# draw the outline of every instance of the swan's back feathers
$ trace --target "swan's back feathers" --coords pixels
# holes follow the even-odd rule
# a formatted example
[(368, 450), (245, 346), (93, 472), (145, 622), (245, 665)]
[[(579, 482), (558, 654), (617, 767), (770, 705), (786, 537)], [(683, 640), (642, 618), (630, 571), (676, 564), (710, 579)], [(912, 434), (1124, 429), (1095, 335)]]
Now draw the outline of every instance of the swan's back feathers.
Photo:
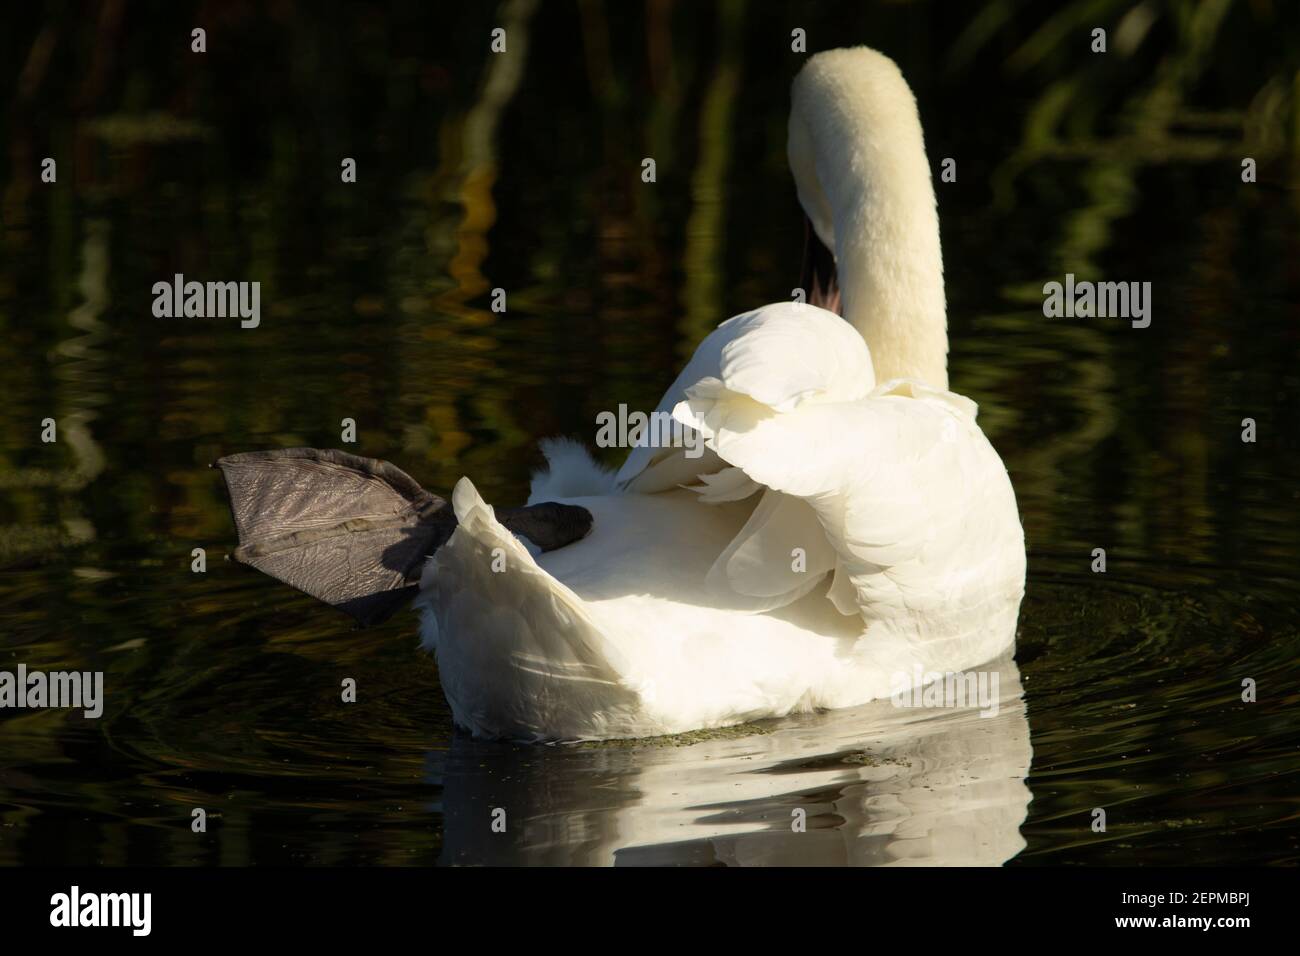
[(533, 473), (528, 505), (559, 499), (604, 495), (614, 491), (615, 472), (597, 463), (586, 448), (578, 442), (567, 438), (549, 438), (541, 441), (540, 447), (548, 466)]

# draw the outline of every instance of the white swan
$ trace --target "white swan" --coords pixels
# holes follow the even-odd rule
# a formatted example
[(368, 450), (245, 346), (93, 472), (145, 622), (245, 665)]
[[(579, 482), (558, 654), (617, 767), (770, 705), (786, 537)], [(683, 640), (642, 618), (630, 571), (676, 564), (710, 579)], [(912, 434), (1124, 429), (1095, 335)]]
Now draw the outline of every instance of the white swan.
[(703, 436), (708, 450), (693, 459), (681, 448), (635, 447), (616, 476), (602, 471), (574, 444), (547, 444), (550, 471), (534, 478), (531, 499), (583, 505), (595, 519), (588, 538), (536, 557), (500, 523), (464, 477), (451, 498), (460, 525), (424, 568), (419, 599), (423, 644), (437, 654), (440, 679), (457, 723), (478, 735), (524, 739), (589, 739), (659, 735), (883, 698), (917, 674), (967, 670), (1003, 654), (1012, 645), (1025, 574), (1023, 536), (1007, 471), (975, 422), (975, 404), (946, 390), (946, 318), (935, 198), (914, 98), (893, 61), (875, 51), (857, 47), (812, 57), (795, 80), (787, 149), (799, 196), (817, 237), (835, 254), (843, 317), (810, 304), (778, 303), (732, 318), (705, 339), (658, 407)]

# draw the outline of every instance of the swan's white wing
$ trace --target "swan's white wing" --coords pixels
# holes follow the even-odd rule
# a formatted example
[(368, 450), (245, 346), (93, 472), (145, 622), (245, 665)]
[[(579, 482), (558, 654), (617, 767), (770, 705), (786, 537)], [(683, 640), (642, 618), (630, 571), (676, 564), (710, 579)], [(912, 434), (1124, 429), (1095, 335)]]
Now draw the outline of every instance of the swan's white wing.
[(1023, 541), (1013, 496), (1004, 467), (967, 411), (974, 407), (959, 397), (891, 385), (892, 394), (879, 393), (863, 401), (832, 404), (808, 403), (782, 414), (715, 381), (704, 381), (688, 390), (689, 398), (675, 408), (676, 418), (701, 432), (720, 457), (766, 487), (806, 501), (818, 517), (818, 527), (806, 527), (808, 541), (823, 532), (838, 557), (830, 597), (841, 611), (855, 609), (869, 626), (886, 623), (920, 642), (963, 634), (964, 618), (984, 603), (1005, 602), (1023, 587)]
[(768, 489), (745, 525), (714, 563), (707, 577), (707, 586), (716, 595), (741, 595), (750, 599), (743, 605), (753, 611), (765, 611), (792, 603), (820, 584), (825, 575), (836, 566), (836, 554), (824, 535), (808, 533), (817, 527), (817, 514), (805, 501)]
[[(655, 412), (668, 414), (687, 397), (687, 390), (703, 380), (724, 380), (729, 388), (775, 409), (788, 411), (807, 401), (847, 402), (867, 395), (875, 385), (870, 355), (860, 335), (838, 315), (804, 303), (775, 303), (727, 320), (705, 339), (660, 402)], [(719, 471), (723, 466), (711, 450), (692, 460), (681, 448), (634, 447), (617, 476), (617, 484), (631, 491), (651, 493), (693, 482), (698, 476)]]
[(730, 467), (713, 473), (700, 475), (698, 484), (687, 486), (690, 490), (700, 495), (700, 501), (711, 504), (743, 500), (761, 491), (762, 487), (752, 480), (740, 468)]
[(710, 590), (733, 605), (765, 612), (799, 599), (833, 572), (826, 596), (841, 614), (861, 614), (868, 627), (884, 623), (920, 641), (958, 635), (970, 624), (960, 618), (983, 604), (1015, 604), (1011, 592), (1023, 586), (1023, 542), (1013, 495), (1004, 467), (975, 423), (976, 406), (966, 398), (910, 380), (894, 380), (875, 389), (870, 354), (858, 333), (835, 314), (807, 305), (779, 303), (730, 319), (705, 340), (659, 406), (707, 439), (704, 457), (689, 460), (682, 449), (635, 448), (617, 477), (620, 485), (632, 491), (657, 492), (682, 484), (696, 486), (705, 502), (736, 500), (752, 493), (754, 484), (768, 488), (745, 528), (719, 556), (708, 576)]
[(784, 413), (807, 401), (836, 402), (853, 401), (866, 396), (875, 385), (870, 353), (859, 333), (835, 313), (802, 303), (777, 303), (732, 320), (739, 332), (724, 345), (717, 377), (726, 382), (728, 388)]

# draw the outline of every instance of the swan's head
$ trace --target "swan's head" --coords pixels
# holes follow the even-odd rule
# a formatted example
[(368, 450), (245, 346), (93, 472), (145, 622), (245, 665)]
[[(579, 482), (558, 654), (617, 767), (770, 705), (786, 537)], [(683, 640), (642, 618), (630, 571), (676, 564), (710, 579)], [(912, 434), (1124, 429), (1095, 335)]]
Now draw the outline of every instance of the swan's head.
[(903, 377), (919, 379), (937, 388), (948, 388), (946, 314), (936, 202), (915, 99), (895, 62), (875, 50), (861, 47), (823, 52), (810, 58), (793, 82), (787, 156), (809, 227), (803, 283), (811, 302), (836, 310), (862, 334), (870, 349), (881, 380)]

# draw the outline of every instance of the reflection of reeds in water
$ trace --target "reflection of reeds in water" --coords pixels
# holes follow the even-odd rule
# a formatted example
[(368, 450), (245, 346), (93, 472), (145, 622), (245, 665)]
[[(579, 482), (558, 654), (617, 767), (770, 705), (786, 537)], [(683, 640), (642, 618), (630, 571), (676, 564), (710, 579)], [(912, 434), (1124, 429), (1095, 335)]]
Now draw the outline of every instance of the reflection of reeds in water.
[[(417, 267), (430, 277), (421, 284), (434, 287), (430, 301), (438, 320), (431, 323), (422, 294), (404, 299), (400, 341), (432, 344), (433, 350), (420, 349), (410, 366), (403, 394), (417, 396), (424, 410), (424, 424), (407, 428), (404, 444), (406, 451), (425, 454), (450, 474), (471, 441), (456, 400), (470, 394), (476, 417), (492, 426), (503, 439), (523, 440), (510, 408), (497, 389), (480, 387), (491, 375), (496, 337), (489, 331), (499, 314), (470, 303), (493, 288), (482, 269), (490, 249), (489, 234), (497, 215), (492, 192), (498, 176), (497, 131), (504, 110), (519, 88), (527, 61), (528, 23), (536, 7), (536, 0), (507, 0), (500, 8), (497, 20), (506, 31), (507, 53), (487, 55), (478, 99), (466, 113), (445, 118), (441, 138), (444, 148), (439, 166), (430, 177), (434, 203), (446, 196), (460, 208), (460, 221), (432, 214), (426, 222), (428, 259)], [(446, 387), (430, 392), (431, 360)]]
[(31, 467), (0, 469), (0, 491), (14, 493), (17, 500), (37, 489), (56, 489), (59, 524), (0, 526), (0, 564), (57, 548), (94, 540), (95, 529), (75, 496), (105, 468), (105, 457), (90, 428), (108, 399), (105, 388), (107, 359), (102, 348), (105, 332), (101, 317), (109, 306), (109, 222), (90, 218), (85, 223), (77, 290), (83, 302), (68, 313), (67, 320), (73, 333), (60, 341), (53, 352), (55, 389), (48, 412), (57, 425), (57, 443), (45, 447), (52, 451), (66, 447), (72, 462), (64, 468)]
[[(1272, 158), (1281, 144), (1275, 137), (1263, 137), (1252, 143), (1245, 134), (1260, 130), (1258, 110), (1277, 110), (1276, 97), (1257, 98), (1250, 110), (1226, 111), (1210, 116), (1185, 106), (1186, 99), (1212, 61), (1215, 37), (1230, 6), (1225, 0), (1207, 0), (1195, 5), (1190, 16), (1171, 18), (1176, 34), (1175, 47), (1112, 104), (1104, 102), (1115, 74), (1109, 58), (1131, 58), (1156, 19), (1157, 5), (1144, 2), (1124, 17), (1113, 31), (1110, 50), (1088, 70), (1052, 79), (1027, 112), (1021, 143), (994, 174), (994, 188), (1001, 205), (1010, 203), (1015, 179), (1033, 164), (1049, 160), (1081, 160), (1089, 162), (1080, 179), (1088, 198), (1067, 223), (1059, 252), (1060, 263), (1082, 279), (1093, 279), (1099, 271), (1092, 257), (1107, 247), (1113, 222), (1131, 212), (1139, 190), (1134, 178), (1146, 166), (1182, 161), (1205, 161), (1253, 155), (1262, 162)], [(1033, 35), (1006, 62), (1013, 74), (1026, 71), (1052, 56), (1068, 59), (1067, 44), (1076, 45), (1089, 26), (1114, 13), (1119, 4), (1073, 4)], [(1101, 129), (1108, 115), (1115, 115), (1114, 131)]]
[(700, 149), (691, 183), (692, 210), (686, 228), (684, 260), (686, 277), (685, 300), (686, 311), (680, 331), (679, 354), (683, 360), (689, 359), (699, 342), (725, 318), (726, 300), (722, 292), (728, 277), (724, 259), (728, 189), (726, 185), (733, 140), (732, 130), (740, 70), (740, 35), (743, 7), (733, 0), (718, 5), (720, 40), (717, 61), (701, 107), (699, 121)]
[[(1139, 176), (1180, 163), (1215, 163), (1228, 181), (1239, 177), (1241, 158), (1251, 155), (1263, 170), (1287, 154), (1300, 157), (1300, 125), (1284, 122), (1287, 112), (1300, 117), (1293, 98), (1287, 103), (1288, 72), (1271, 77), (1249, 103), (1237, 109), (1208, 112), (1187, 104), (1212, 64), (1231, 9), (1228, 0), (1206, 0), (1192, 5), (1102, 2), (1071, 2), (1041, 24), (1006, 58), (1005, 69), (1014, 76), (1049, 71), (1053, 62), (1066, 62), (1094, 25), (1109, 25), (1109, 53), (1094, 58), (1085, 69), (1052, 75), (1027, 112), (1021, 141), (993, 174), (994, 207), (1008, 213), (1017, 207), (1017, 185), (1044, 166), (1081, 188), (1082, 200), (1072, 205), (1050, 247), (1049, 277), (1071, 272), (1081, 279), (1138, 279), (1136, 275), (1115, 275), (1115, 263), (1102, 262), (1113, 252), (1116, 228), (1143, 203)], [(1041, 278), (1003, 289), (1006, 298), (1035, 307), (1035, 312), (989, 319), (990, 328), (1036, 324), (1036, 341), (1059, 341), (1060, 354), (1070, 356), (1075, 425), (1008, 459), (1022, 500), (1036, 500), (1025, 523), (1031, 540), (1060, 540), (1061, 525), (1077, 524), (1076, 515), (1048, 503), (1062, 499), (1073, 464), (1083, 461), (1113, 435), (1126, 454), (1127, 488), (1114, 505), (1122, 538), (1114, 543), (1140, 548), (1150, 539), (1151, 523), (1161, 517), (1183, 531), (1192, 556), (1203, 557), (1202, 544), (1208, 537), (1210, 449), (1203, 416), (1186, 416), (1164, 429), (1162, 447), (1153, 447), (1139, 420), (1121, 415), (1116, 390), (1117, 369), (1126, 364), (1111, 329), (1102, 321), (1051, 322), (1035, 313), (1042, 299)], [(1020, 3), (991, 3), (954, 45), (954, 63), (966, 63), (1009, 24)], [(1191, 380), (1202, 395), (1186, 397), (1190, 408), (1202, 401), (1216, 342), (1202, 326), (1180, 359), (1178, 381), (1165, 383), (1171, 390)], [(1181, 496), (1153, 495), (1165, 477), (1154, 466), (1163, 456), (1178, 459)], [(1161, 27), (1173, 34), (1168, 51), (1158, 55), (1142, 44)], [(1158, 284), (1162, 322), (1173, 321), (1174, 300), (1168, 283)], [(1268, 29), (1269, 10), (1257, 7), (1258, 27)], [(1010, 394), (990, 382), (990, 394)], [(991, 434), (1001, 430), (995, 413)]]

